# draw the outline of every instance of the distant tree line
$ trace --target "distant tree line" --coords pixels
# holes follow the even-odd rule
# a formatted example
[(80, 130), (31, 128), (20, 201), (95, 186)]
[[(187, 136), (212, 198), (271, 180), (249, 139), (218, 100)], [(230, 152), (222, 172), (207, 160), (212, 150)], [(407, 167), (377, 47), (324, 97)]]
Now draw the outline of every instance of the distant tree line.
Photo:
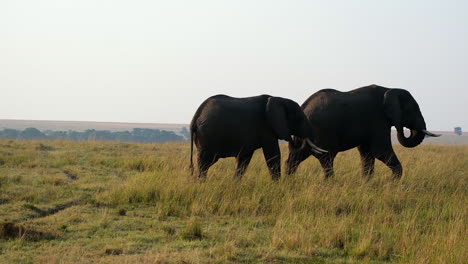
[(175, 132), (156, 129), (135, 128), (131, 131), (118, 131), (114, 132), (106, 130), (98, 130), (90, 129), (83, 132), (69, 130), (67, 131), (53, 131), (51, 130), (41, 131), (35, 128), (27, 128), (23, 130), (8, 129), (0, 130), (0, 138), (15, 139), (37, 139), (35, 140), (47, 139), (52, 140), (59, 139), (81, 141), (111, 141), (134, 142), (141, 142), (145, 143), (160, 142), (183, 141), (185, 140), (184, 136), (188, 135), (188, 130), (184, 127), (180, 132), (183, 136), (177, 135)]

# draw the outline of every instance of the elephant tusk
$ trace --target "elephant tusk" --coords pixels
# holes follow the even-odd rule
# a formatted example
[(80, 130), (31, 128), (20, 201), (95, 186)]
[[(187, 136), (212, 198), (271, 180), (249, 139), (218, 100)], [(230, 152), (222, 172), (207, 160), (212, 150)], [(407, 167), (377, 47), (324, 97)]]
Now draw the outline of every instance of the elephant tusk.
[(309, 144), (313, 151), (317, 153), (317, 154), (321, 154), (329, 152), (325, 150), (320, 148), (314, 144), (312, 142), (309, 138), (306, 138), (306, 142)]
[(435, 134), (424, 129), (420, 131), (422, 131), (425, 135), (432, 137), (439, 137), (442, 135), (440, 134)]

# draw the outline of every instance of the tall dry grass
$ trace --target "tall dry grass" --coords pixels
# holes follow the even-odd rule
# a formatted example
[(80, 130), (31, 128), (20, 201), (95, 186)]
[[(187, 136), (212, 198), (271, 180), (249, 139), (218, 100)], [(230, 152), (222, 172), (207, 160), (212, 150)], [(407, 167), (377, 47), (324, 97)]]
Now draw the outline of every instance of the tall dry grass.
[(274, 182), (270, 178), (260, 152), (256, 154), (244, 178), (239, 181), (233, 178), (234, 161), (228, 159), (220, 161), (212, 168), (206, 181), (200, 182), (189, 175), (186, 149), (172, 149), (169, 145), (157, 155), (127, 162), (131, 164), (138, 164), (137, 168), (144, 168), (140, 174), (113, 188), (99, 197), (100, 201), (117, 206), (124, 204), (152, 204), (158, 217), (184, 217), (199, 216), (264, 217), (272, 228), (270, 240), (271, 246), (279, 250), (292, 251), (307, 255), (324, 254), (347, 256), (357, 259), (386, 261), (395, 260), (408, 263), (463, 263), (467, 258), (467, 197), (468, 147), (421, 146), (415, 149), (396, 148), (405, 170), (404, 178), (393, 182), (388, 168), (378, 162), (375, 176), (369, 182), (360, 177), (359, 157), (356, 150), (340, 154), (336, 163), (336, 177), (325, 181), (318, 163), (313, 157), (302, 164), (297, 174)]
[[(325, 180), (318, 162), (312, 157), (302, 164), (295, 175), (283, 177), (278, 182), (272, 181), (260, 151), (256, 153), (243, 179), (234, 179), (235, 163), (233, 159), (221, 160), (211, 168), (206, 181), (199, 181), (189, 174), (189, 145), (185, 143), (155, 144), (138, 144), (103, 142), (36, 141), (2, 141), (0, 143), (0, 216), (22, 221), (32, 215), (30, 208), (47, 208), (77, 200), (78, 204), (55, 215), (32, 221), (29, 225), (35, 228), (48, 227), (58, 232), (58, 241), (44, 242), (5, 242), (0, 239), (0, 252), (12, 260), (59, 263), (62, 257), (71, 262), (109, 262), (142, 263), (187, 261), (191, 263), (282, 262), (307, 262), (313, 259), (321, 263), (384, 262), (413, 263), (466, 263), (468, 243), (468, 184), (468, 146), (441, 146), (425, 145), (412, 149), (395, 147), (404, 168), (404, 177), (397, 181), (392, 180), (390, 169), (377, 161), (375, 175), (368, 181), (360, 176), (359, 154), (354, 150), (339, 154), (335, 164), (336, 175), (333, 179)], [(109, 252), (114, 252), (111, 246), (120, 246), (115, 252), (131, 252), (123, 256), (106, 256), (104, 248), (109, 245)], [(282, 145), (283, 158), (287, 155), (287, 147)], [(54, 257), (59, 252), (61, 258)]]

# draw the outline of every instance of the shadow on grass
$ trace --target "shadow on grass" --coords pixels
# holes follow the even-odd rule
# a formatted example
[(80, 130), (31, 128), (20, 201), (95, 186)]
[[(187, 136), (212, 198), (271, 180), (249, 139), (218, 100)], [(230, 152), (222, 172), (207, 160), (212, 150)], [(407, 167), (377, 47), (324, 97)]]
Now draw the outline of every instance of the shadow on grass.
[(23, 239), (27, 241), (49, 240), (57, 238), (52, 234), (44, 232), (33, 230), (26, 227), (9, 221), (4, 221), (6, 222), (0, 223), (0, 239), (10, 240), (13, 239)]

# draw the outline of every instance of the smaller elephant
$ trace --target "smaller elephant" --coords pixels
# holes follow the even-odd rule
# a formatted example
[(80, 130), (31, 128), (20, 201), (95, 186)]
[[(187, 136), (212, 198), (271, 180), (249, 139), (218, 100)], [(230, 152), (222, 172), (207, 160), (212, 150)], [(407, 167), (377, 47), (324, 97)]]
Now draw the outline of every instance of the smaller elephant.
[[(426, 124), (416, 101), (408, 91), (401, 89), (391, 89), (375, 85), (371, 85), (347, 92), (343, 92), (332, 89), (324, 89), (313, 94), (303, 103), (302, 108), (310, 122), (312, 126), (315, 143), (319, 146), (328, 150), (328, 153), (314, 153), (301, 138), (296, 138), (289, 145), (289, 156), (287, 162), (287, 173), (290, 174), (295, 172), (302, 161), (313, 155), (319, 160), (324, 170), (325, 178), (334, 175), (333, 163), (337, 153), (356, 147), (360, 152), (362, 164), (362, 174), (367, 177), (373, 174), (375, 159), (382, 161), (392, 170), (394, 178), (400, 178), (403, 172), (401, 164), (392, 148), (391, 135), (391, 127), (395, 126), (399, 141), (403, 146), (411, 148), (420, 144), (426, 136), (433, 137), (440, 136), (426, 130)], [(406, 137), (403, 130), (404, 126), (411, 130), (411, 135)]]
[(303, 111), (297, 103), (288, 99), (266, 95), (243, 98), (235, 98), (224, 95), (216, 95), (205, 100), (198, 108), (190, 124), (191, 142), (191, 150), (190, 165), (193, 175), (193, 145), (194, 141), (198, 151), (198, 162), (199, 178), (205, 178), (209, 169), (219, 158), (236, 157), (237, 163), (236, 176), (241, 179), (256, 149), (262, 148), (271, 176), (274, 180), (279, 180), (281, 173), (280, 158), (281, 156), (278, 141), (280, 139), (292, 142), (292, 135), (299, 136), (310, 146), (310, 150), (317, 153), (325, 153), (326, 151), (316, 146), (313, 142), (312, 129)]

